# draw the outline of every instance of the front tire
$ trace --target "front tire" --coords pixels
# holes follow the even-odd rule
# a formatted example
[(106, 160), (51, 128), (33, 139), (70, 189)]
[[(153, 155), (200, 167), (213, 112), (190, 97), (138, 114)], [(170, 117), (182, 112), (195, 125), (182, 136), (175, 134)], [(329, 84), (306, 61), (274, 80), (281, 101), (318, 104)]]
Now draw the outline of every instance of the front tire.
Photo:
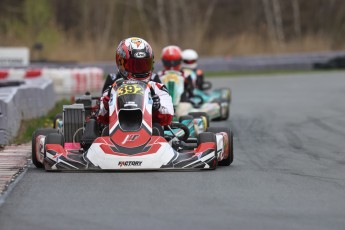
[(43, 164), (37, 159), (36, 152), (37, 152), (36, 149), (37, 148), (36, 143), (36, 138), (40, 135), (48, 136), (50, 134), (59, 132), (55, 129), (37, 129), (32, 135), (32, 161), (34, 165), (38, 168), (43, 168)]
[(224, 132), (227, 133), (228, 139), (228, 156), (227, 158), (220, 161), (218, 163), (219, 166), (228, 166), (232, 164), (234, 158), (233, 147), (233, 134), (230, 128), (216, 127), (211, 127), (206, 130), (207, 132), (211, 132), (215, 134), (220, 132)]

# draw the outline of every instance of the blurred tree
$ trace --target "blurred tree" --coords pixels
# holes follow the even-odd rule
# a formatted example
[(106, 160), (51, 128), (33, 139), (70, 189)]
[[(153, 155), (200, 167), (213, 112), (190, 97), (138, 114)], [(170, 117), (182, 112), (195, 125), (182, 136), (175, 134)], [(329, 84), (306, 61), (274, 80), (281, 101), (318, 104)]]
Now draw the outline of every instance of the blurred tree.
[(104, 59), (113, 58), (114, 48), (122, 38), (133, 36), (141, 36), (150, 42), (156, 52), (165, 46), (173, 44), (178, 45), (182, 48), (194, 48), (202, 55), (220, 55), (279, 52), (291, 52), (316, 50), (339, 49), (345, 48), (345, 43), (341, 35), (345, 32), (345, 1), (341, 0), (260, 0), (199, 0), (195, 1), (185, 0), (98, 0), (0, 0), (0, 45), (26, 45), (30, 46), (35, 42), (41, 42), (51, 57), (62, 58), (67, 58), (66, 53), (72, 58), (89, 59)]

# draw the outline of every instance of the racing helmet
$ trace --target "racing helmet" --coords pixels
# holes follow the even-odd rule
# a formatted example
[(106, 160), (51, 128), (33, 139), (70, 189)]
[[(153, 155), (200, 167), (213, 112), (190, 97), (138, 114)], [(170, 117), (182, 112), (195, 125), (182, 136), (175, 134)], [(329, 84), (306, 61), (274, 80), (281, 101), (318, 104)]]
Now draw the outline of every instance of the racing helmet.
[(182, 52), (183, 65), (182, 63), (182, 67), (184, 68), (195, 69), (197, 68), (198, 55), (196, 51), (192, 49), (187, 49)]
[(137, 80), (148, 81), (152, 75), (154, 62), (154, 55), (151, 46), (143, 39), (136, 37), (131, 37), (121, 41), (116, 50), (116, 64), (119, 72), (124, 79), (133, 79)]
[(166, 70), (180, 70), (182, 60), (182, 56), (181, 49), (177, 46), (168, 46), (162, 49), (162, 59), (163, 65)]

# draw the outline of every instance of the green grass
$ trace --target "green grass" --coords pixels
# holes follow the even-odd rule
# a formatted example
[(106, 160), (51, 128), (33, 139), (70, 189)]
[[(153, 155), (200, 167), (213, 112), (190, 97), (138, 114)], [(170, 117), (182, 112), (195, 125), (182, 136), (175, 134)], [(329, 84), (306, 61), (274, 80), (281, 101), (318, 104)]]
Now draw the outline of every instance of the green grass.
[(53, 120), (56, 114), (62, 112), (62, 106), (65, 104), (70, 104), (69, 100), (64, 99), (57, 102), (53, 109), (50, 110), (47, 115), (43, 116), (33, 119), (28, 120), (24, 120), (21, 122), (21, 126), (17, 136), (12, 143), (16, 144), (20, 144), (30, 142), (32, 137), (32, 134), (36, 129), (41, 128), (52, 128), (53, 126)]
[(252, 71), (248, 70), (238, 71), (208, 71), (204, 72), (204, 76), (207, 78), (208, 77), (235, 77), (256, 76), (261, 76), (265, 75), (266, 76), (270, 76), (280, 74), (306, 74), (323, 73), (327, 73), (337, 71), (345, 71), (341, 69), (335, 69), (333, 70), (272, 70)]

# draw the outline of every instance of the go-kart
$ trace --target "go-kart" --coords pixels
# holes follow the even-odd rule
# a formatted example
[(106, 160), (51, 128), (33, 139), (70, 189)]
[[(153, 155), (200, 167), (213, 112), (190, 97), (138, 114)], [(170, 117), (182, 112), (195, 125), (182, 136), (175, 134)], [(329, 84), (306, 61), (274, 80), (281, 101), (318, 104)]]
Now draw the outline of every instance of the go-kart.
[[(205, 102), (209, 102), (213, 100), (217, 100), (229, 103), (230, 105), (231, 101), (231, 89), (229, 88), (224, 88), (216, 89), (209, 91), (212, 87), (212, 83), (208, 81), (204, 81), (201, 87), (201, 89), (196, 88), (193, 90), (193, 94), (201, 96)], [(197, 78), (196, 72), (191, 69), (185, 68), (183, 70), (186, 76), (190, 76), (191, 77), (193, 82), (196, 82), (196, 78)]]
[[(164, 75), (159, 78), (167, 88), (169, 93), (172, 97), (176, 116), (178, 117), (197, 114), (199, 115), (203, 114), (207, 119), (216, 120), (227, 120), (229, 116), (230, 104), (230, 91), (223, 89), (214, 92), (214, 96), (208, 95), (200, 90), (194, 90), (194, 95), (188, 98), (184, 98), (184, 77), (179, 74), (179, 72), (173, 71), (165, 71)], [(220, 94), (219, 97), (216, 98), (216, 94)]]
[[(160, 125), (152, 122), (152, 97), (154, 93), (150, 85), (144, 82), (131, 80), (119, 80), (110, 92), (109, 111), (109, 126), (102, 127), (91, 117), (86, 121), (85, 111), (90, 108), (81, 103), (63, 106), (62, 126), (54, 129), (41, 129), (34, 131), (32, 139), (32, 161), (35, 166), (49, 171), (74, 170), (168, 170), (201, 169), (214, 169), (219, 165), (230, 165), (233, 160), (232, 133), (230, 129), (218, 128), (210, 128), (205, 132), (198, 134), (196, 138), (190, 138), (187, 131), (179, 137), (172, 131), (169, 136)], [(180, 128), (173, 125), (166, 128), (170, 130), (178, 128), (188, 130), (187, 126), (180, 124)]]

